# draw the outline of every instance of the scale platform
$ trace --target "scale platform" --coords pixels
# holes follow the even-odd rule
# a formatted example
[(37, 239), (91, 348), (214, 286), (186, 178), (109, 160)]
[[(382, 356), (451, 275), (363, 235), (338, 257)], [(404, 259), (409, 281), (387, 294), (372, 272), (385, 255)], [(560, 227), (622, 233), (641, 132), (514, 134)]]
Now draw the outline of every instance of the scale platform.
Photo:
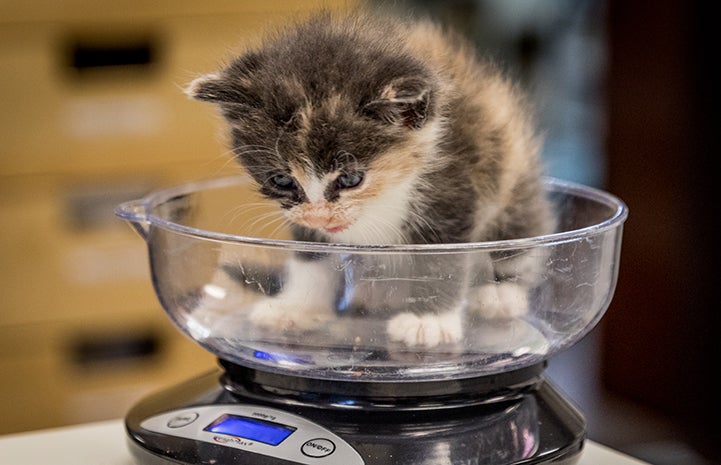
[(225, 370), (215, 370), (143, 400), (130, 411), (126, 419), (129, 447), (138, 464), (150, 465), (187, 464), (321, 465), (481, 465), (544, 464), (570, 465), (578, 462), (585, 438), (585, 422), (581, 413), (565, 399), (543, 375), (543, 365), (493, 377), (423, 383), (345, 383), (297, 378), (254, 370), (226, 363)]

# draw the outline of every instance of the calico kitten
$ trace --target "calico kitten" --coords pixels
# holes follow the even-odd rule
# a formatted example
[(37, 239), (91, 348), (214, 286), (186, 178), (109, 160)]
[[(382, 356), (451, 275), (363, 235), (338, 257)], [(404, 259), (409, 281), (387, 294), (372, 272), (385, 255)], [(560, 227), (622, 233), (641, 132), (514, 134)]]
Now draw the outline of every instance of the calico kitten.
[[(276, 201), (292, 224), (293, 235), (296, 240), (360, 244), (453, 243), (523, 238), (552, 232), (553, 214), (542, 192), (539, 141), (520, 93), (493, 65), (477, 58), (472, 46), (432, 22), (377, 18), (366, 13), (338, 16), (325, 12), (269, 36), (262, 45), (236, 58), (218, 72), (195, 79), (186, 90), (191, 97), (216, 104), (229, 124), (233, 155), (257, 184), (258, 192)], [(392, 263), (400, 285), (409, 286), (407, 295), (415, 295), (413, 307), (407, 301), (389, 304), (389, 293), (376, 287), (366, 289), (356, 282), (355, 301), (365, 308), (396, 306), (387, 323), (388, 338), (415, 347), (458, 342), (463, 337), (464, 307), (486, 318), (511, 318), (526, 313), (529, 286), (533, 286), (540, 263), (535, 257), (490, 257), (464, 265), (467, 275), (453, 285), (405, 282), (402, 278), (425, 267), (432, 275), (438, 268), (459, 266), (457, 258), (440, 256), (432, 262)], [(333, 317), (338, 309), (338, 288), (348, 285), (329, 258), (298, 255), (288, 266), (287, 281), (277, 295), (257, 303), (250, 316), (256, 325), (279, 328), (311, 328)]]

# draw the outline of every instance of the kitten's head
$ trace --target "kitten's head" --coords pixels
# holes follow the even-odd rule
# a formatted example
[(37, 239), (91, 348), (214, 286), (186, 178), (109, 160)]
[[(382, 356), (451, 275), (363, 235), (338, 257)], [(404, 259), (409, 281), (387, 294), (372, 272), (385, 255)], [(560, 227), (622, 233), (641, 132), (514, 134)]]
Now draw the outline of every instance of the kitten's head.
[(419, 178), (431, 162), (439, 126), (433, 76), (422, 63), (410, 57), (401, 46), (357, 23), (337, 24), (325, 16), (299, 26), (233, 61), (219, 72), (201, 77), (192, 82), (187, 91), (193, 98), (217, 104), (230, 125), (233, 150), (236, 158), (257, 183), (260, 193), (277, 201), (294, 224), (321, 232), (328, 239), (359, 243), (380, 242), (404, 242), (401, 225), (409, 219), (408, 206), (413, 199)]

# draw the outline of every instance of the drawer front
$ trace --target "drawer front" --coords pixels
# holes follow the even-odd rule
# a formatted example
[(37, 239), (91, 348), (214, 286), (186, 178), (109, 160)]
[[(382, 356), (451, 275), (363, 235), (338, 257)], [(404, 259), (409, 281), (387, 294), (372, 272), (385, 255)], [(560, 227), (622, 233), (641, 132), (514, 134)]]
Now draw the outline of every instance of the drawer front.
[(151, 285), (145, 242), (112, 213), (119, 202), (139, 198), (149, 191), (187, 181), (238, 173), (238, 168), (230, 161), (221, 119), (212, 106), (187, 99), (181, 89), (198, 75), (215, 70), (241, 49), (253, 43), (261, 31), (321, 5), (332, 8), (350, 8), (354, 2), (303, 0), (291, 3), (280, 0), (181, 2), (0, 2), (0, 217), (0, 380), (1, 433), (5, 433), (122, 416), (130, 405), (147, 392), (182, 380), (215, 365), (215, 358), (179, 332), (161, 309)]
[(177, 383), (214, 367), (216, 362), (213, 356), (177, 331), (158, 309), (148, 309), (144, 314), (130, 317), (126, 314), (108, 314), (96, 315), (77, 320), (49, 322), (0, 328), (0, 376), (4, 380), (0, 385), (0, 409), (3, 413), (3, 421), (0, 425), (1, 434), (123, 417), (131, 406), (142, 397), (163, 387)]
[(0, 185), (0, 275), (3, 285), (0, 319), (0, 326), (24, 324), (53, 320), (65, 320), (106, 313), (142, 314), (149, 308), (159, 308), (150, 278), (146, 244), (126, 223), (114, 215), (114, 209), (120, 202), (139, 198), (152, 189), (177, 183), (200, 176), (198, 170), (176, 165), (173, 169), (148, 171), (141, 176), (39, 176), (8, 179)]
[[(292, 9), (284, 2), (268, 2), (264, 8), (260, 2), (221, 2), (204, 10), (181, 5), (172, 10), (138, 9), (137, 1), (118, 9), (112, 1), (106, 11), (99, 12), (96, 3), (86, 9), (70, 8), (66, 14), (52, 9), (37, 21), (0, 21), (0, 101), (4, 105), (0, 117), (0, 138), (1, 142), (0, 175), (54, 172), (98, 171), (193, 161), (206, 161), (224, 152), (218, 116), (212, 106), (189, 100), (181, 90), (199, 74), (214, 71), (236, 53), (255, 42), (264, 29), (287, 21), (300, 10), (307, 10), (321, 2), (294, 2)], [(26, 8), (18, 7), (7, 15), (33, 17)]]

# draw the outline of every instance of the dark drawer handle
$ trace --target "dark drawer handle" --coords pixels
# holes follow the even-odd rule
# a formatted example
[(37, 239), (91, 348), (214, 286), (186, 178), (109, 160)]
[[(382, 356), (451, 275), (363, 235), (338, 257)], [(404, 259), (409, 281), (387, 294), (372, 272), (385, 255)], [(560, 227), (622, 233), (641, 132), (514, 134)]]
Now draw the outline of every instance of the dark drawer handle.
[(139, 37), (115, 37), (81, 38), (69, 40), (68, 55), (69, 66), (79, 72), (96, 69), (107, 69), (122, 68), (130, 66), (137, 67), (148, 67), (158, 61), (158, 42), (153, 36), (143, 36)]
[(71, 344), (71, 356), (74, 363), (79, 366), (86, 368), (93, 368), (104, 365), (147, 359), (157, 356), (161, 349), (161, 339), (159, 335), (151, 330), (136, 334), (114, 334), (102, 337), (97, 335), (80, 337)]

